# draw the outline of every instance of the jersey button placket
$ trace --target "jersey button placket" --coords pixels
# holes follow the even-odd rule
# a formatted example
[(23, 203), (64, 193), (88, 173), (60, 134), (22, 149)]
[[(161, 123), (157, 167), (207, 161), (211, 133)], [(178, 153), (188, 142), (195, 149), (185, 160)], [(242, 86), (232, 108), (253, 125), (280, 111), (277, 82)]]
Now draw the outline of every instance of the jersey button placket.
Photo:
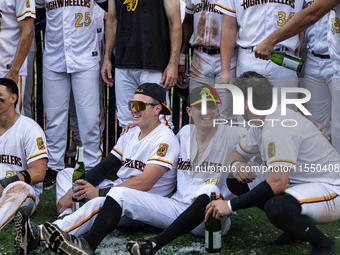
[(71, 31), (72, 29), (70, 24), (72, 24), (72, 15), (71, 8), (65, 7), (63, 12), (64, 34), (64, 49), (65, 53), (66, 67), (68, 72), (72, 69), (71, 64), (70, 51), (71, 53), (71, 39), (70, 41)]

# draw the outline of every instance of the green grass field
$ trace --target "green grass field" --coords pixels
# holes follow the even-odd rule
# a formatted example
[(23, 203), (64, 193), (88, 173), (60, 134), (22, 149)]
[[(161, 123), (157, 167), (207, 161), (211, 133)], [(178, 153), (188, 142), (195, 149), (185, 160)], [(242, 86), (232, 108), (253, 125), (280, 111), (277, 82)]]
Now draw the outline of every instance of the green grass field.
[[(309, 254), (311, 247), (307, 243), (299, 242), (283, 247), (269, 247), (264, 245), (265, 241), (275, 238), (282, 233), (270, 224), (263, 212), (255, 208), (252, 208), (238, 212), (238, 216), (233, 216), (231, 219), (232, 223), (231, 228), (227, 234), (223, 239), (223, 246), (220, 254), (233, 255), (250, 255), (261, 254), (270, 255)], [(124, 246), (128, 240), (141, 240), (152, 236), (158, 234), (161, 230), (150, 227), (145, 228), (131, 229), (119, 229), (110, 234), (101, 244), (97, 250), (96, 254), (128, 254)], [(180, 255), (201, 254), (205, 254), (203, 238), (196, 237), (190, 234), (186, 234), (165, 247), (156, 254), (167, 254), (171, 255), (176, 254)], [(55, 187), (52, 190), (43, 192), (37, 211), (30, 219), (37, 224), (41, 224), (47, 220), (56, 217), (55, 192)], [(15, 254), (14, 244), (15, 230), (13, 222), (10, 222), (5, 228), (0, 231), (0, 255)], [(340, 220), (334, 223), (318, 226), (322, 231), (336, 243), (337, 247), (335, 254), (340, 254)], [(54, 254), (45, 248), (40, 248), (30, 254)]]

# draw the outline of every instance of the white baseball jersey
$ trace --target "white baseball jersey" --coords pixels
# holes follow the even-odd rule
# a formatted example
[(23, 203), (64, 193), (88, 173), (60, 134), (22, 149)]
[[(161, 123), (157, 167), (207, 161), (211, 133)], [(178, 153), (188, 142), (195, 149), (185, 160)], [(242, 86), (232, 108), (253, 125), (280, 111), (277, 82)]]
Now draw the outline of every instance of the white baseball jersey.
[[(304, 38), (307, 42), (307, 47), (310, 53), (312, 51), (317, 54), (325, 55), (329, 55), (328, 46), (325, 42), (327, 39), (327, 35), (328, 31), (327, 27), (329, 18), (329, 13), (328, 13), (325, 15), (313, 25), (306, 29), (305, 33), (304, 34)], [(306, 0), (306, 5), (307, 7), (312, 4), (315, 0)]]
[(243, 137), (237, 146), (238, 152), (244, 156), (249, 157), (260, 153), (265, 166), (269, 168), (276, 167), (285, 167), (286, 170), (290, 169), (289, 179), (291, 183), (297, 184), (302, 183), (321, 183), (331, 188), (335, 193), (340, 194), (340, 179), (338, 178), (340, 170), (340, 157), (328, 141), (323, 136), (314, 124), (301, 115), (287, 108), (287, 115), (281, 115), (280, 105), (274, 113), (265, 117), (263, 128), (257, 127), (252, 127), (244, 138)]
[[(217, 185), (224, 197), (230, 196), (231, 194), (226, 184), (226, 178), (228, 175), (228, 171), (226, 165), (227, 159), (230, 153), (235, 147), (239, 140), (246, 135), (247, 131), (245, 128), (237, 127), (232, 127), (223, 125), (219, 125), (214, 136), (210, 142), (197, 166), (191, 165), (198, 152), (196, 137), (197, 130), (195, 125), (186, 125), (178, 132), (177, 137), (180, 142), (180, 152), (177, 167), (177, 192), (172, 197), (173, 199), (186, 204), (191, 204), (197, 190), (203, 186), (212, 183)], [(213, 171), (215, 166), (215, 174)]]
[[(330, 55), (333, 61), (333, 67), (335, 71), (335, 77), (340, 77), (340, 50), (339, 46), (340, 38), (340, 4), (338, 4), (335, 8), (334, 10), (330, 11), (329, 20), (329, 27), (330, 27), (328, 31), (328, 44)], [(338, 90), (340, 90), (340, 86), (338, 83)]]
[[(34, 0), (2, 0), (0, 3), (0, 60), (0, 77), (4, 77), (9, 70), (12, 64), (20, 37), (20, 32), (18, 22), (30, 17), (35, 19), (35, 4)], [(19, 72), (19, 75), (27, 76), (27, 61), (25, 60)]]
[[(303, 0), (281, 0), (241, 0), (219, 0), (216, 5), (216, 10), (220, 11), (225, 14), (237, 18), (238, 30), (238, 34), (236, 38), (236, 42), (239, 46), (247, 48), (255, 46), (262, 42), (266, 37), (288, 22), (298, 11), (302, 10), (304, 2)], [(290, 38), (277, 44), (276, 47), (284, 46), (294, 52), (294, 51), (300, 44), (298, 35)]]
[[(11, 128), (4, 133), (0, 138), (0, 154), (1, 158), (0, 165), (0, 179), (13, 176), (20, 172), (28, 169), (28, 164), (42, 158), (47, 158), (46, 141), (45, 134), (38, 124), (33, 120), (25, 116), (19, 115), (20, 116)], [(39, 183), (33, 186), (37, 196), (38, 196), (42, 193), (42, 183)], [(38, 203), (39, 199), (38, 197), (36, 199), (36, 203)]]
[[(45, 7), (46, 11), (46, 20), (45, 47), (43, 63), (46, 68), (55, 72), (63, 72), (72, 73), (86, 70), (97, 64), (101, 60), (97, 43), (97, 35), (96, 31), (97, 27), (94, 14), (94, 0), (86, 0), (80, 1), (66, 0), (62, 1), (54, 0), (36, 0), (37, 8), (41, 8)], [(102, 2), (105, 0), (99, 0), (95, 2)]]
[(130, 131), (118, 139), (117, 143), (111, 152), (112, 154), (122, 161), (122, 166), (116, 175), (120, 178), (115, 183), (115, 185), (125, 182), (135, 176), (141, 175), (147, 164), (154, 164), (166, 167), (168, 170), (157, 182), (151, 189), (149, 192), (164, 196), (169, 196), (173, 191), (175, 187), (176, 175), (176, 165), (178, 157), (179, 149), (178, 141), (172, 131), (167, 126), (160, 124), (154, 129), (148, 135), (141, 140), (139, 140), (140, 129), (138, 127), (128, 130)]

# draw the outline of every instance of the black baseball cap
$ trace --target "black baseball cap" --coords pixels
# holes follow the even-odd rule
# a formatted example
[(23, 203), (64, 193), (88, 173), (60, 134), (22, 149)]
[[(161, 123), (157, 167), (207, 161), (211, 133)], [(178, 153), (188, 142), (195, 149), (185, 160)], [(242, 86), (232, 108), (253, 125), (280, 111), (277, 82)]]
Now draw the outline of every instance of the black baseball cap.
[(188, 105), (192, 106), (197, 105), (202, 103), (202, 94), (206, 94), (206, 100), (207, 102), (211, 101), (216, 103), (220, 103), (218, 97), (215, 93), (215, 92), (211, 90), (207, 87), (203, 86), (199, 87), (197, 87), (192, 90), (189, 94), (187, 101)]
[(164, 88), (160, 85), (155, 83), (143, 83), (136, 89), (135, 94), (141, 94), (149, 96), (158, 101), (162, 104), (162, 109), (160, 112), (160, 114), (169, 115), (171, 115), (171, 110), (167, 107), (165, 103), (166, 101), (166, 92)]

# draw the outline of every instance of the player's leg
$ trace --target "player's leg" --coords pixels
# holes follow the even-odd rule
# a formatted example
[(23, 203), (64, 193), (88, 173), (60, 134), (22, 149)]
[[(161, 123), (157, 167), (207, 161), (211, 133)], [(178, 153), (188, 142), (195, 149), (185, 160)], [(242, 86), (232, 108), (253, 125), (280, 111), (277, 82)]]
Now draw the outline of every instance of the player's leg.
[(70, 114), (69, 121), (69, 127), (72, 132), (72, 144), (69, 149), (66, 153), (66, 157), (76, 157), (77, 150), (77, 146), (81, 146), (82, 145), (81, 143), (77, 118), (74, 100), (73, 95), (73, 94), (71, 91), (69, 110), (69, 116)]
[(66, 149), (67, 138), (68, 115), (70, 92), (71, 94), (71, 85), (70, 74), (54, 72), (45, 67), (43, 69), (43, 93), (44, 109), (46, 116), (46, 126), (45, 128), (46, 138), (49, 154), (49, 160), (47, 166), (47, 168), (51, 170), (47, 171), (44, 183), (44, 189), (49, 189), (54, 186), (55, 183), (56, 173), (64, 168), (64, 157)]
[[(138, 221), (160, 228), (164, 228), (171, 224), (171, 223), (177, 216), (180, 211), (183, 210), (182, 205), (171, 199), (153, 194), (123, 187), (117, 187), (111, 189), (107, 195), (105, 203), (91, 229), (89, 232), (84, 238), (89, 243), (94, 251), (105, 236), (114, 230), (118, 226), (123, 227), (124, 222), (121, 218), (121, 216), (127, 216), (132, 220)], [(112, 217), (108, 222), (107, 217)]]
[[(206, 206), (210, 203), (210, 196), (211, 192), (214, 192), (218, 195), (220, 195), (220, 190), (216, 185), (212, 184), (208, 184), (200, 188), (193, 196), (193, 203), (190, 205), (186, 205), (187, 208), (181, 212), (171, 225), (168, 226), (163, 232), (156, 236), (147, 240), (142, 241), (137, 243), (137, 242), (132, 241), (127, 244), (127, 248), (131, 254), (139, 254), (134, 252), (134, 251), (147, 249), (151, 249), (153, 253), (149, 253), (151, 254), (155, 253), (164, 246), (180, 236), (189, 232), (195, 235), (200, 236), (204, 236), (205, 232), (205, 225), (204, 221), (205, 211)], [(222, 220), (222, 235), (226, 234), (230, 227), (230, 221), (229, 217), (224, 217)]]
[(299, 240), (308, 241), (312, 246), (312, 252), (309, 254), (333, 254), (335, 247), (334, 242), (324, 235), (314, 224), (328, 223), (336, 220), (340, 218), (339, 212), (340, 206), (340, 198), (327, 185), (316, 183), (311, 183), (307, 184), (301, 184), (292, 186), (286, 190), (286, 194), (282, 194), (274, 197), (267, 202), (265, 206), (265, 211), (268, 218), (274, 226), (284, 231), (286, 235)]
[(75, 104), (80, 137), (84, 150), (84, 158), (85, 170), (88, 171), (100, 162), (102, 158), (102, 138), (101, 140), (102, 131), (100, 127), (102, 121), (100, 117), (101, 115), (101, 108), (100, 104), (101, 88), (99, 84), (99, 63), (93, 67), (85, 71), (74, 73), (71, 75), (72, 83), (72, 88)]
[[(145, 69), (141, 70), (131, 70), (132, 74), (138, 81), (138, 86), (144, 83), (155, 83), (160, 85), (161, 86), (160, 82), (162, 78), (162, 72), (154, 70), (148, 70)], [(173, 124), (171, 121), (171, 115), (160, 115), (159, 117), (161, 122), (163, 123), (172, 129), (174, 128)], [(166, 105), (170, 110), (170, 91), (166, 91)]]
[(331, 93), (331, 78), (333, 75), (333, 70), (332, 63), (330, 59), (322, 59), (313, 55), (312, 53), (308, 53), (306, 62), (304, 70), (304, 78), (300, 79), (302, 87), (308, 90), (311, 94), (311, 100), (305, 103), (304, 106), (311, 112), (312, 116), (306, 116), (309, 120), (314, 120), (324, 125), (327, 129), (328, 134), (330, 134), (331, 118), (331, 104), (332, 100)]
[(21, 206), (28, 207), (29, 214), (33, 214), (36, 208), (36, 201), (37, 195), (34, 189), (29, 185), (25, 183), (20, 181), (21, 182), (15, 182), (7, 186), (4, 190), (2, 195), (0, 199), (0, 230), (9, 222), (11, 221), (17, 209)]
[(24, 115), (28, 117), (33, 118), (33, 106), (34, 86), (34, 69), (35, 49), (35, 37), (33, 37), (32, 44), (27, 56), (27, 75), (25, 88), (24, 92), (23, 103), (23, 109)]
[(340, 74), (339, 76), (332, 78), (332, 102), (331, 117), (332, 121), (331, 130), (331, 137), (332, 145), (340, 155), (340, 113), (339, 115), (340, 109)]
[(132, 76), (129, 69), (115, 68), (115, 93), (117, 109), (118, 111), (117, 115), (120, 127), (125, 127), (128, 123), (132, 123), (132, 117), (128, 107), (128, 103), (132, 98), (136, 90), (139, 85), (137, 80)]

